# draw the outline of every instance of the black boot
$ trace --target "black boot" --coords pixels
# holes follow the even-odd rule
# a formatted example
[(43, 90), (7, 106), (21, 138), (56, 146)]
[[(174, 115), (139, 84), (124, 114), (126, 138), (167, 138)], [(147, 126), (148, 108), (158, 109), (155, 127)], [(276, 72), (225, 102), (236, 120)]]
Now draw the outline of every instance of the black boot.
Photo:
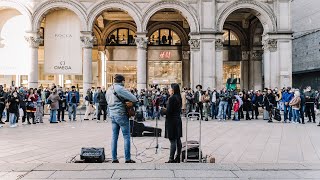
[(177, 163), (180, 163), (180, 156), (178, 156), (173, 160)]

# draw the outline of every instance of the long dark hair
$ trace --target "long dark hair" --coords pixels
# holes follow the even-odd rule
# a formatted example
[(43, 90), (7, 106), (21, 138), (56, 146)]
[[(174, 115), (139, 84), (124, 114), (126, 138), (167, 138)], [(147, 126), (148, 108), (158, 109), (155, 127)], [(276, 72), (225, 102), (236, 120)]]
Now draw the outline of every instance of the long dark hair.
[(182, 101), (180, 89), (179, 85), (177, 83), (173, 83), (172, 85), (171, 83), (171, 87), (173, 90), (174, 94), (172, 95), (175, 95), (178, 99), (179, 103), (182, 103)]

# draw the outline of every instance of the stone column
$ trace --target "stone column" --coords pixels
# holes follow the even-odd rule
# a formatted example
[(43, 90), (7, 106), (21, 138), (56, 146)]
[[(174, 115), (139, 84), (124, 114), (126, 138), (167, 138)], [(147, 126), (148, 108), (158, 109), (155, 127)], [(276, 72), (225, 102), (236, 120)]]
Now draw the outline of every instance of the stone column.
[(263, 66), (264, 72), (264, 87), (267, 88), (274, 88), (278, 86), (279, 70), (279, 61), (277, 57), (277, 40), (275, 39), (268, 39), (263, 42), (264, 57), (263, 61), (264, 67)]
[(137, 47), (137, 90), (140, 92), (142, 88), (143, 89), (147, 88), (147, 47), (148, 39), (146, 36), (146, 34), (140, 34), (142, 35), (138, 35), (138, 36), (135, 40)]
[(92, 51), (93, 45), (95, 41), (95, 37), (91, 35), (91, 32), (85, 32), (80, 38), (82, 43), (83, 51), (83, 91), (84, 95), (86, 93), (88, 89), (92, 87)]
[(190, 67), (190, 78), (191, 84), (190, 86), (193, 90), (198, 84), (202, 84), (202, 68), (201, 70), (202, 63), (200, 49), (200, 39), (192, 38), (189, 41), (191, 55), (190, 56), (191, 60)]
[(43, 39), (41, 39), (37, 32), (27, 32), (27, 36), (26, 34), (25, 39), (29, 44), (30, 48), (30, 56), (31, 56), (29, 68), (30, 70), (28, 76), (28, 88), (38, 88), (38, 50), (39, 46), (43, 41)]
[(216, 87), (214, 87), (218, 90), (220, 90), (224, 87), (223, 85), (224, 81), (223, 83), (223, 42), (221, 38), (217, 38), (219, 39), (216, 39), (215, 46), (216, 54), (215, 52), (216, 59), (215, 57), (216, 62), (215, 64), (216, 68), (215, 69), (216, 83)]

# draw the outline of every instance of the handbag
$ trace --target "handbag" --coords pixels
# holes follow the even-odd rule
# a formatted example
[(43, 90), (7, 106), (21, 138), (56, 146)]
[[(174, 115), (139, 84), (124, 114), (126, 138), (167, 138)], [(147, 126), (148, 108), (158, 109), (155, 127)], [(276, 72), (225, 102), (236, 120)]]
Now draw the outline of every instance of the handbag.
[(19, 117), (23, 117), (24, 116), (24, 112), (22, 108), (19, 108)]
[(117, 94), (114, 88), (114, 85), (113, 87), (113, 94), (125, 105), (126, 111), (127, 114), (129, 118), (135, 116), (136, 112), (135, 114), (134, 106), (134, 103), (129, 101), (126, 101)]
[(274, 119), (278, 121), (281, 121), (281, 114), (279, 109), (275, 108), (274, 109)]

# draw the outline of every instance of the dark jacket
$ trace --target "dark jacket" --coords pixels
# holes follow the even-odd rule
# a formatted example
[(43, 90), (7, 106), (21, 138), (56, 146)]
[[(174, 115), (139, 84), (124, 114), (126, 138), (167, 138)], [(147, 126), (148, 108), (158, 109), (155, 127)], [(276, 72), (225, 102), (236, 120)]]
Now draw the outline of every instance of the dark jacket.
[(276, 105), (275, 96), (272, 94), (268, 94), (264, 96), (263, 100), (264, 106), (267, 111), (271, 111), (274, 106)]
[[(201, 103), (203, 102), (199, 99), (199, 95), (201, 94), (202, 97), (204, 95), (203, 91), (196, 91), (194, 95), (194, 102), (197, 103)], [(200, 93), (199, 93), (199, 92), (200, 92)]]
[(5, 91), (0, 91), (0, 110), (3, 110), (5, 107), (5, 102), (7, 99), (7, 93), (3, 92)]
[(60, 100), (59, 103), (59, 109), (60, 111), (64, 111), (67, 107), (67, 101), (66, 97), (63, 92), (61, 93), (59, 93)]
[(182, 102), (181, 97), (178, 96), (180, 95), (173, 95), (168, 99), (167, 103), (167, 107), (165, 125), (165, 138), (172, 139), (176, 139), (182, 137), (182, 127), (181, 114)]
[(8, 113), (12, 113), (17, 114), (19, 111), (19, 98), (18, 96), (16, 97), (10, 95), (8, 98), (8, 102), (10, 103), (8, 111), (10, 112)]
[(98, 102), (100, 106), (102, 105), (106, 106), (107, 105), (106, 94), (106, 93), (101, 91), (101, 92), (98, 93), (97, 98)]
[(85, 98), (85, 100), (89, 102), (89, 104), (93, 104), (93, 94), (90, 92), (89, 94), (88, 92)]

